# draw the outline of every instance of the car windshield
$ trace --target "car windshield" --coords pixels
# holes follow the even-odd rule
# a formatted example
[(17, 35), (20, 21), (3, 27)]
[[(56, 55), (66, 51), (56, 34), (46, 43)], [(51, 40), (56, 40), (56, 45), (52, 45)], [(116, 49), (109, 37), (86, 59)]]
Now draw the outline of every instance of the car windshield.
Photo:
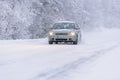
[(75, 29), (75, 24), (73, 23), (56, 23), (55, 25), (54, 23), (53, 29)]

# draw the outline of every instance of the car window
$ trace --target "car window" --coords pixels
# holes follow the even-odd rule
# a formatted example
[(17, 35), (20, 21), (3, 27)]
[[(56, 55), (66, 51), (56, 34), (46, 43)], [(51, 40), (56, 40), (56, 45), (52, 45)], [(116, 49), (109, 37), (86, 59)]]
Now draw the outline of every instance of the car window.
[(56, 23), (55, 25), (54, 23), (53, 29), (75, 29), (75, 24), (73, 23)]

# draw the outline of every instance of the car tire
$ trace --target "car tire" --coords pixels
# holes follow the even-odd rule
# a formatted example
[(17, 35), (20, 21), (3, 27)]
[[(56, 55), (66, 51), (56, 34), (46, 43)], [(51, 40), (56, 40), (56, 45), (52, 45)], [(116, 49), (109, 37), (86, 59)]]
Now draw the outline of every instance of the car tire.
[(53, 42), (51, 41), (49, 41), (49, 44), (53, 44)]
[(57, 40), (55, 43), (56, 44), (58, 44)]
[(74, 41), (73, 44), (77, 45), (78, 41)]
[(77, 41), (73, 41), (73, 45), (74, 43), (75, 45), (78, 44), (78, 36), (76, 40)]

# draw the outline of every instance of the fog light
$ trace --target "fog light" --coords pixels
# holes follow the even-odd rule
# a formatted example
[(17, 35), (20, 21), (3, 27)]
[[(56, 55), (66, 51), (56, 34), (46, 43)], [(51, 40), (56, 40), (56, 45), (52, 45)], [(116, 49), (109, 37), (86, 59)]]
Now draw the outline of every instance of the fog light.
[(70, 41), (73, 39), (69, 38)]

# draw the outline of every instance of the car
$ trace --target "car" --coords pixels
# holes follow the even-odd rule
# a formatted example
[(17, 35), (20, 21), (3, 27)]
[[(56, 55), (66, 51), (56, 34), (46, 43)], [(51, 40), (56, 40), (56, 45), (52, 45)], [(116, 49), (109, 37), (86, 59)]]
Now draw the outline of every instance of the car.
[(81, 39), (81, 33), (80, 28), (77, 23), (76, 23), (72, 21), (62, 21), (54, 23), (53, 27), (51, 29), (48, 34), (48, 42), (49, 44), (53, 44), (54, 41), (57, 45), (58, 43), (59, 42), (70, 42), (74, 44), (78, 44), (78, 41), (82, 40)]

